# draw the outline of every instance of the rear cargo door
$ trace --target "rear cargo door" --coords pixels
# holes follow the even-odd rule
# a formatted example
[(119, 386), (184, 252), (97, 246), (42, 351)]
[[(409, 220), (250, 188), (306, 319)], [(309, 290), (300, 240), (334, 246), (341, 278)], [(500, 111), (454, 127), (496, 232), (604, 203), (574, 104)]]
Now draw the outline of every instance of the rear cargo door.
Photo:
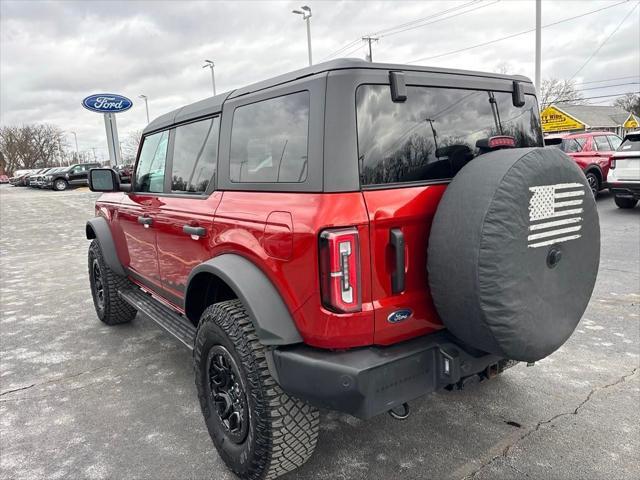
[[(407, 86), (407, 99), (397, 103), (391, 99), (390, 85), (359, 85), (356, 96), (360, 181), (370, 220), (372, 294), (375, 316), (375, 344), (389, 344), (443, 328), (429, 293), (426, 264), (429, 233), (438, 204), (452, 177), (466, 164), (484, 151), (475, 144), (495, 136), (506, 135), (514, 138), (517, 147), (542, 146), (542, 136), (536, 100), (532, 95), (525, 95), (525, 106), (514, 107), (511, 92), (423, 86)], [(511, 88), (511, 82), (504, 82), (505, 88)]]

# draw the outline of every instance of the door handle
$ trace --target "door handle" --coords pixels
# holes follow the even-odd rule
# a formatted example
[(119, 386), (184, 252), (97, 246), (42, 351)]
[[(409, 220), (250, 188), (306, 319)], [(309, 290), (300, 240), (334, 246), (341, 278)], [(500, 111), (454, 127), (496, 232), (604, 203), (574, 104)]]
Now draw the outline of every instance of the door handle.
[(183, 228), (183, 232), (188, 235), (193, 236), (204, 237), (206, 234), (206, 229), (203, 227), (194, 226), (190, 225), (184, 225)]
[(395, 253), (395, 269), (392, 273), (391, 277), (392, 289), (392, 293), (397, 294), (405, 290), (405, 267), (406, 263), (405, 254), (405, 241), (403, 232), (398, 228), (390, 229), (390, 241)]
[(139, 224), (142, 224), (145, 228), (149, 228), (149, 226), (151, 226), (153, 222), (153, 220), (151, 217), (145, 216), (138, 216), (138, 218), (137, 219)]

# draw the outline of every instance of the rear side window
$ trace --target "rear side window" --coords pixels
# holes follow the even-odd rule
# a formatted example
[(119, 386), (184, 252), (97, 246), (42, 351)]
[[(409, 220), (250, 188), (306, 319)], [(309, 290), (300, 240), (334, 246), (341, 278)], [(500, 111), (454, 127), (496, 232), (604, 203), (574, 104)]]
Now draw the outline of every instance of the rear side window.
[(217, 165), (217, 157), (219, 126), (219, 117), (217, 117), (176, 127), (172, 163), (171, 191), (177, 193), (202, 193), (206, 191), (210, 181), (212, 181)]
[(511, 93), (430, 87), (407, 87), (407, 100), (402, 103), (392, 103), (389, 85), (362, 85), (357, 89), (356, 96), (358, 139), (361, 184), (364, 186), (451, 179), (469, 160), (482, 153), (476, 144), (480, 140), (499, 135), (513, 136), (517, 147), (544, 146), (537, 103), (532, 95), (526, 95), (525, 106), (519, 107), (513, 106)]
[(571, 138), (569, 139), (563, 139), (561, 146), (561, 150), (567, 153), (574, 153), (581, 152), (583, 148), (585, 143), (586, 143), (584, 138)]
[(634, 135), (627, 135), (622, 143), (617, 151), (640, 151), (640, 134), (636, 134)]
[(614, 135), (610, 135), (606, 138), (608, 138), (612, 150), (617, 150), (620, 145), (622, 141), (618, 136)]
[(596, 147), (595, 149), (599, 151), (608, 151), (612, 150), (612, 149), (607, 139), (607, 136), (601, 135), (603, 136), (597, 136), (593, 137), (594, 142)]
[(239, 107), (235, 110), (232, 123), (230, 163), (230, 181), (242, 183), (297, 183), (304, 182), (307, 177), (308, 136), (310, 101), (310, 95), (308, 90)]
[(165, 166), (169, 135), (169, 130), (144, 137), (143, 143), (138, 162), (135, 176), (134, 191), (139, 192), (162, 193), (164, 189)]

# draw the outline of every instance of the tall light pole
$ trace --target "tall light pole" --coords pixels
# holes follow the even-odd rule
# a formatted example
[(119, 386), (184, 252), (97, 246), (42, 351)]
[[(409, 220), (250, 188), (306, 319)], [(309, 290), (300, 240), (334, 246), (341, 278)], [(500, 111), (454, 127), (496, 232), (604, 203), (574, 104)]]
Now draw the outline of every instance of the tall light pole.
[(148, 98), (146, 95), (142, 94), (138, 97), (144, 99), (145, 104), (146, 112), (147, 123), (150, 123), (149, 114), (148, 102)]
[(302, 19), (306, 21), (307, 36), (309, 65), (312, 66), (312, 48), (311, 43), (310, 20), (311, 16), (312, 18), (312, 13), (310, 7), (306, 6), (301, 6), (299, 10), (293, 10), (292, 13), (302, 15)]
[(202, 68), (210, 68), (211, 70), (213, 93), (214, 97), (216, 95), (216, 91), (215, 80), (214, 69), (215, 65), (213, 61), (209, 60), (205, 60), (205, 66), (204, 64)]
[(535, 71), (535, 87), (539, 95), (540, 92), (541, 76), (541, 0), (536, 0), (536, 30)]
[(79, 152), (78, 145), (77, 136), (76, 132), (72, 131), (69, 133), (73, 134), (75, 140), (76, 154), (80, 153)]

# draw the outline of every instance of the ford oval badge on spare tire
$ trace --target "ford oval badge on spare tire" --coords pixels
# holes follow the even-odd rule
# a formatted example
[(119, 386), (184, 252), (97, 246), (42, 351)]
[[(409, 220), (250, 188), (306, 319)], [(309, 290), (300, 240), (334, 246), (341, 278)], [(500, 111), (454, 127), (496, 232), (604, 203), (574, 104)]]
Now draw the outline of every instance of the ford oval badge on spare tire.
[(410, 309), (402, 309), (391, 313), (387, 318), (388, 323), (398, 323), (407, 319), (411, 317), (413, 313), (414, 312)]

